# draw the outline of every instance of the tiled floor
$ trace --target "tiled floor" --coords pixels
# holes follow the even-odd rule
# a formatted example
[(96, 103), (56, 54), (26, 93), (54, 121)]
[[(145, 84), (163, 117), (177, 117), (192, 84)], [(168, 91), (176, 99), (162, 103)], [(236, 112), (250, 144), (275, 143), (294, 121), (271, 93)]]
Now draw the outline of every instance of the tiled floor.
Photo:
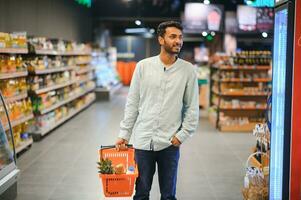
[[(125, 102), (126, 94), (126, 90), (122, 90), (109, 102), (97, 102), (62, 126), (57, 129), (37, 143), (35, 143), (29, 151), (24, 153), (18, 160), (18, 165), (21, 170), (21, 176), (18, 183), (18, 196), (17, 200), (97, 200), (104, 199), (102, 196), (101, 183), (97, 175), (97, 167), (96, 163), (98, 158), (97, 150), (101, 144), (113, 144), (117, 136), (119, 128), (119, 123), (123, 116), (123, 109)], [(244, 165), (252, 147), (255, 143), (255, 138), (250, 134), (242, 134), (218, 133), (209, 123), (207, 119), (201, 118), (198, 130), (194, 137), (188, 140), (181, 148), (181, 158), (178, 177), (178, 182), (177, 195), (179, 200), (238, 200), (242, 199), (241, 190), (244, 173)], [(160, 196), (157, 179), (155, 176), (153, 187), (151, 194), (151, 200), (159, 200)]]

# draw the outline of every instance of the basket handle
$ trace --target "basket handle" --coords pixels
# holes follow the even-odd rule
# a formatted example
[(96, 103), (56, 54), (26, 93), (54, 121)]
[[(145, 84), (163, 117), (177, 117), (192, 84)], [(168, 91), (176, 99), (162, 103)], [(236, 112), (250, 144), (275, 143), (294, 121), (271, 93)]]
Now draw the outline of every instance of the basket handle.
[(260, 155), (259, 154), (267, 156), (269, 159), (269, 155), (266, 153), (257, 151), (257, 152), (251, 154), (248, 158), (246, 162), (246, 166), (245, 164), (246, 168), (248, 168), (250, 159), (254, 156), (256, 155)]
[[(109, 149), (117, 147), (114, 145), (101, 145), (101, 149)], [(134, 146), (131, 144), (127, 144), (125, 145), (129, 148), (132, 148)]]

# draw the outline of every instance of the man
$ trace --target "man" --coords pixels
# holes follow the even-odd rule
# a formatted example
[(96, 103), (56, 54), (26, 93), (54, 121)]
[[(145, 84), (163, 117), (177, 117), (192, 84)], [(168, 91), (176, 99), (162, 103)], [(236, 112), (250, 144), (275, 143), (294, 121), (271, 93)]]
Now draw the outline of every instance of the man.
[(138, 166), (139, 176), (136, 182), (136, 192), (134, 196), (134, 200), (148, 200), (157, 163), (158, 171), (161, 200), (176, 200), (176, 188), (177, 172), (179, 156), (179, 147), (186, 139), (194, 133), (197, 127), (199, 118), (198, 89), (197, 76), (194, 68), (190, 63), (178, 58), (183, 42), (182, 27), (180, 23), (172, 21), (160, 23), (157, 30), (158, 38), (161, 48), (160, 55), (145, 59), (137, 63), (129, 91), (125, 111), (125, 115), (123, 120), (120, 124), (120, 131), (116, 146), (118, 150), (124, 148), (133, 133), (133, 142), (135, 150), (135, 159)]

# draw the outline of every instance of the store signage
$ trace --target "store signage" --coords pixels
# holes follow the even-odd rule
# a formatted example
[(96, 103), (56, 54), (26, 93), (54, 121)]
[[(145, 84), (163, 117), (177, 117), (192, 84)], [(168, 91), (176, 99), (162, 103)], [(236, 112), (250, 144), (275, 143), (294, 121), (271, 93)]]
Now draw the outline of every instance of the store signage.
[(255, 7), (274, 7), (274, 0), (244, 0), (247, 5)]
[(221, 31), (222, 27), (223, 10), (223, 6), (219, 5), (211, 5), (213, 4), (208, 5), (200, 3), (186, 3), (185, 6), (183, 23), (184, 27), (184, 32), (189, 33), (202, 33), (202, 31)]
[(271, 30), (273, 29), (274, 17), (274, 12), (273, 8), (257, 8), (256, 25), (257, 30), (262, 31), (266, 31)]
[(81, 5), (83, 5), (87, 7), (91, 7), (91, 0), (74, 0)]
[(237, 7), (237, 18), (239, 30), (243, 31), (244, 32), (264, 32), (262, 31), (268, 32), (272, 30), (273, 29), (274, 17), (274, 12), (273, 8), (266, 8), (268, 7), (262, 8), (257, 8), (249, 6), (241, 5)]

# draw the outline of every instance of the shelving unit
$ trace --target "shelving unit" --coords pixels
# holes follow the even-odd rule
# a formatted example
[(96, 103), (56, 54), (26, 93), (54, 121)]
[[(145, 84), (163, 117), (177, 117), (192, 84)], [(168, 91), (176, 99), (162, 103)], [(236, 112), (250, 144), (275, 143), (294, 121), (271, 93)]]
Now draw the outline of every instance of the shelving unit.
[[(45, 66), (43, 70), (37, 69), (33, 66), (30, 67), (31, 70), (29, 75), (33, 81), (43, 79), (43, 84), (39, 84), (42, 82), (33, 82), (32, 89), (29, 93), (35, 104), (34, 114), (36, 119), (36, 123), (34, 129), (31, 131), (34, 141), (38, 141), (45, 135), (93, 103), (95, 97), (95, 93), (94, 98), (79, 109), (69, 111), (77, 102), (87, 98), (92, 93), (94, 93), (95, 86), (92, 75), (94, 68), (90, 66), (90, 62), (87, 61), (91, 59), (91, 51), (79, 51), (75, 50), (71, 51), (65, 51), (47, 50), (35, 49), (33, 53), (37, 56), (43, 55), (48, 57), (49, 60), (59, 59), (61, 63), (69, 65), (60, 67)], [(49, 105), (46, 105), (42, 102), (38, 103), (40, 99), (50, 98), (50, 95), (54, 93), (60, 93), (61, 95), (54, 100), (49, 101)], [(62, 77), (58, 81), (55, 77)], [(49, 116), (52, 116), (51, 120), (47, 120)], [(66, 81), (59, 84), (54, 84), (62, 81)], [(68, 116), (65, 116), (66, 112), (68, 112)], [(31, 45), (35, 48), (34, 44)], [(49, 82), (46, 80), (52, 80)], [(46, 120), (44, 124), (43, 120)], [(62, 114), (57, 115), (58, 113)]]
[(27, 54), (28, 52), (28, 48), (0, 48), (0, 54)]
[(59, 51), (51, 50), (37, 49), (39, 50), (35, 50), (35, 54), (38, 55), (45, 55), (62, 56), (78, 56), (91, 55), (91, 52), (87, 51), (88, 52), (77, 51), (63, 52)]
[(65, 122), (70, 119), (74, 116), (82, 111), (91, 105), (95, 100), (95, 98), (89, 102), (85, 105), (79, 109), (74, 111), (70, 113), (69, 114), (68, 116), (63, 118), (58, 121), (53, 125), (48, 127), (42, 128), (44, 129), (39, 129), (34, 132), (33, 131), (34, 137), (34, 138), (36, 137), (40, 137), (45, 135), (53, 130)]
[(69, 86), (77, 82), (78, 81), (68, 81), (68, 82), (61, 84), (55, 85), (50, 87), (44, 88), (39, 89), (30, 91), (30, 93), (35, 93), (37, 95), (51, 91), (62, 88)]
[(31, 74), (35, 74), (37, 75), (48, 74), (53, 73), (62, 72), (70, 70), (74, 70), (75, 67), (73, 66), (64, 66), (66, 67), (62, 67), (50, 69), (40, 69), (28, 72)]
[(28, 71), (26, 71), (28, 70), (19, 72), (7, 73), (0, 73), (0, 80), (9, 79), (22, 77), (26, 77), (28, 75)]
[[(13, 108), (9, 105), (15, 105), (17, 102), (18, 104), (22, 101), (30, 101), (28, 98), (28, 94), (26, 88), (25, 90), (20, 88), (20, 85), (14, 85), (15, 89), (10, 89), (10, 92), (8, 92), (8, 86), (5, 84), (12, 84), (11, 82), (19, 83), (21, 78), (25, 81), (22, 83), (26, 83), (25, 78), (29, 75), (27, 70), (23, 65), (22, 67), (23, 61), (17, 61), (18, 58), (23, 58), (24, 54), (28, 54), (27, 40), (26, 35), (21, 35), (22, 39), (18, 41), (20, 42), (22, 40), (24, 44), (14, 42), (16, 46), (16, 44), (21, 45), (21, 46), (14, 48), (0, 48), (0, 54), (4, 57), (0, 59), (10, 59), (14, 61), (6, 65), (0, 65), (0, 83), (2, 91), (1, 91), (4, 95), (5, 102), (10, 110), (11, 116), (12, 117), (11, 121), (11, 126), (13, 130), (13, 134), (18, 136), (13, 138), (16, 145), (16, 152), (17, 154), (22, 151), (29, 148), (33, 141), (31, 137), (24, 139), (20, 139), (22, 134), (25, 132), (14, 132), (15, 127), (27, 122), (34, 117), (32, 112), (26, 114), (22, 113), (18, 118), (13, 117)], [(9, 130), (8, 122), (3, 122), (5, 132)]]
[(65, 100), (57, 103), (49, 107), (39, 111), (39, 115), (40, 114), (42, 115), (54, 110), (59, 107), (68, 103), (86, 94), (94, 90), (95, 88), (96, 87), (91, 87), (93, 88), (88, 89), (85, 91), (76, 95)]
[[(32, 113), (31, 115), (25, 116), (20, 118), (16, 120), (11, 121), (11, 124), (12, 128), (23, 123), (28, 121), (34, 118), (34, 116)], [(9, 126), (7, 123), (5, 126), (4, 124), (4, 129), (5, 131), (9, 130)]]
[[(271, 82), (271, 78), (268, 73), (272, 66), (265, 64), (271, 60), (271, 56), (262, 56), (260, 55), (251, 57), (245, 56), (225, 56), (223, 55), (211, 62), (211, 67), (210, 76), (211, 80), (210, 89), (210, 108), (216, 112), (211, 112), (210, 121), (214, 123), (217, 129), (218, 129), (222, 132), (251, 132), (256, 124), (257, 123), (263, 122), (266, 109), (266, 100), (269, 93), (269, 88), (268, 83)], [(246, 64), (237, 64), (238, 60), (240, 62), (254, 62), (254, 65)], [(255, 64), (255, 60), (264, 62), (265, 63)], [(232, 61), (236, 59), (236, 63)]]
[(7, 98), (5, 99), (7, 103), (10, 103), (24, 99), (26, 99), (28, 96), (27, 91), (26, 93), (20, 94), (13, 96), (9, 97), (5, 97)]
[(19, 154), (20, 153), (31, 146), (33, 144), (33, 140), (31, 136), (30, 138), (20, 143), (19, 146), (16, 147), (16, 154)]

